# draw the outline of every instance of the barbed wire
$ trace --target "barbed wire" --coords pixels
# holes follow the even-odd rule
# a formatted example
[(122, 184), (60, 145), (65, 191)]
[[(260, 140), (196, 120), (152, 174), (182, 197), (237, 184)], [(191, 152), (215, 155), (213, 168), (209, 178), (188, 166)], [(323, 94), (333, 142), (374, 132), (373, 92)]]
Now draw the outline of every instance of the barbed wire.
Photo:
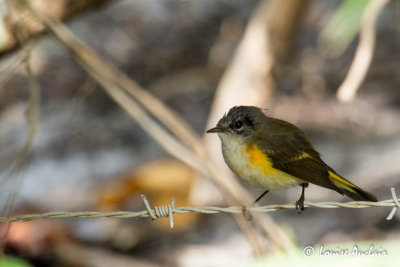
[[(141, 195), (143, 201), (146, 208), (147, 209), (139, 212), (123, 211), (103, 212), (92, 211), (70, 212), (60, 211), (35, 214), (28, 214), (9, 217), (0, 217), (0, 223), (15, 222), (25, 222), (43, 219), (87, 218), (112, 218), (117, 219), (140, 218), (150, 217), (153, 220), (164, 217), (169, 217), (171, 229), (174, 225), (173, 214), (183, 214), (193, 212), (207, 214), (230, 213), (242, 213), (243, 206), (223, 207), (185, 207), (187, 206), (178, 207), (174, 207), (175, 201), (173, 197), (171, 201), (171, 205), (165, 206), (155, 206), (153, 209), (144, 195)], [(304, 202), (304, 207), (327, 208), (360, 208), (383, 207), (394, 207), (386, 219), (391, 221), (398, 207), (400, 209), (400, 199), (398, 199), (394, 188), (391, 188), (392, 199), (377, 202), (361, 201), (353, 201), (344, 203), (338, 202)], [(249, 207), (249, 212), (272, 212), (287, 209), (296, 209), (295, 203), (287, 203), (289, 204), (277, 205), (269, 205), (257, 207)]]

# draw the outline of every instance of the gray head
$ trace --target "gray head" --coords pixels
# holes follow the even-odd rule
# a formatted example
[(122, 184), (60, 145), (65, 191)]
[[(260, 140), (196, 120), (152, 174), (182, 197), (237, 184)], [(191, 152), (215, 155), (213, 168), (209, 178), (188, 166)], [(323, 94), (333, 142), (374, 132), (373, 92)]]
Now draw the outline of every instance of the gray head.
[(216, 127), (208, 130), (207, 133), (230, 133), (242, 136), (243, 137), (249, 137), (257, 130), (259, 125), (266, 116), (263, 113), (261, 109), (253, 106), (235, 106), (229, 110), (228, 114), (225, 114), (219, 121)]

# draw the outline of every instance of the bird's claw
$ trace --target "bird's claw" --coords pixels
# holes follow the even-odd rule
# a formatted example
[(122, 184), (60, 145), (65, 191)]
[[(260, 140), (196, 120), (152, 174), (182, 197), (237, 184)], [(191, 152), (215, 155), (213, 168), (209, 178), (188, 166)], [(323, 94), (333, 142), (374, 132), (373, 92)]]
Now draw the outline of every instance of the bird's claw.
[(298, 214), (301, 214), (306, 208), (304, 206), (304, 198), (300, 198), (297, 202), (296, 200), (296, 209), (298, 212)]
[(245, 220), (247, 221), (251, 221), (252, 217), (252, 214), (250, 212), (249, 207), (243, 206), (242, 209), (242, 214)]

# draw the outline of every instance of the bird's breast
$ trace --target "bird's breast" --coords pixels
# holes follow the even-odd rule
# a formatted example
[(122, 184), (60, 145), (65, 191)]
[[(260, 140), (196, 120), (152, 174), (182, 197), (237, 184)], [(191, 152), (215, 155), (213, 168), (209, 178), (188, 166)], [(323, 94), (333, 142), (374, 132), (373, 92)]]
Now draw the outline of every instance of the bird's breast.
[(230, 169), (251, 186), (258, 188), (269, 189), (276, 189), (285, 188), (296, 185), (302, 182), (301, 180), (278, 169), (274, 168), (271, 160), (256, 144), (252, 143), (240, 142), (242, 140), (235, 140), (235, 138), (224, 137), (226, 138), (221, 138), (223, 155), (226, 162)]

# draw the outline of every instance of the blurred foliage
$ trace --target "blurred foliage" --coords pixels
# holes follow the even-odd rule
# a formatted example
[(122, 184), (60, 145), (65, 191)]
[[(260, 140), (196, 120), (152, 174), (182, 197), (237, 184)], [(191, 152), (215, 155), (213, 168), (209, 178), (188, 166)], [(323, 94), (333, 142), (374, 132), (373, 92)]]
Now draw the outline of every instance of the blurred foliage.
[(32, 265), (25, 261), (21, 259), (11, 256), (7, 256), (0, 260), (0, 267), (31, 267)]
[(321, 32), (319, 37), (319, 41), (323, 51), (327, 56), (334, 57), (340, 56), (353, 40), (358, 33), (363, 13), (366, 7), (370, 0), (346, 0), (342, 2), (342, 3)]

